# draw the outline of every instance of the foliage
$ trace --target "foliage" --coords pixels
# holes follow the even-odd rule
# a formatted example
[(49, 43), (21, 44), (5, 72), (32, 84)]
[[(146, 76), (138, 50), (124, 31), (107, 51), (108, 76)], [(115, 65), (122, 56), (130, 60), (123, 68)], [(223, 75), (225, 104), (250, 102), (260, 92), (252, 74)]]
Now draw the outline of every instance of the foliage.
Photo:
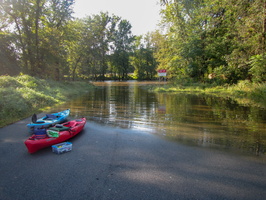
[(86, 92), (86, 88), (92, 87), (89, 83), (83, 82), (73, 82), (69, 83), (63, 82), (50, 81), (33, 77), (28, 75), (21, 75), (16, 77), (4, 76), (0, 76), (0, 93), (1, 97), (0, 102), (0, 127), (18, 120), (28, 116), (37, 111), (37, 112), (46, 107), (63, 102), (67, 99)]
[(112, 17), (109, 16), (108, 13), (99, 13), (101, 14), (97, 15), (90, 16), (84, 19), (84, 28), (83, 33), (85, 37), (83, 39), (84, 42), (83, 49), (84, 52), (84, 49), (87, 55), (83, 58), (83, 63), (88, 66), (89, 66), (89, 69), (85, 70), (88, 71), (96, 77), (98, 75), (103, 75), (106, 73), (107, 65), (107, 61), (108, 43), (110, 39), (110, 31), (112, 30), (108, 29), (112, 26)]
[(1, 45), (0, 50), (0, 74), (16, 75), (21, 72), (32, 76), (56, 80), (67, 80), (90, 79), (103, 80), (110, 76), (119, 79), (127, 79), (129, 73), (135, 72), (136, 79), (151, 79), (155, 77), (157, 69), (166, 69), (168, 78), (176, 79), (215, 84), (235, 84), (241, 80), (251, 80), (255, 82), (265, 82), (265, 70), (266, 26), (266, 5), (264, 0), (251, 1), (247, 0), (161, 0), (162, 10), (161, 30), (138, 37), (132, 35), (130, 22), (116, 15), (103, 12), (80, 19), (72, 17), (75, 0), (24, 0), (22, 1), (3, 1), (0, 5), (0, 39)]
[(10, 23), (3, 29), (6, 31), (11, 31), (15, 38), (12, 44), (15, 48), (14, 50), (21, 61), (22, 71), (31, 75), (41, 77), (54, 76), (55, 80), (59, 78), (60, 69), (60, 65), (64, 64), (62, 60), (64, 53), (64, 49), (62, 48), (63, 40), (63, 36), (66, 30), (64, 28), (65, 25), (71, 17), (73, 0), (59, 0), (55, 1), (41, 0), (31, 1), (33, 0), (27, 0), (23, 1), (5, 1), (1, 4), (1, 8), (3, 15), (3, 20)]
[[(103, 77), (103, 80), (108, 71), (114, 71), (126, 76), (130, 70), (129, 61), (129, 55), (134, 37), (131, 33), (131, 24), (117, 16), (106, 13), (102, 13), (86, 17), (82, 19), (74, 19), (72, 18), (74, 0), (58, 0), (54, 1), (46, 0), (26, 0), (24, 1), (5, 1), (0, 4), (0, 25), (0, 33), (1, 49), (0, 57), (2, 61), (0, 65), (1, 73), (4, 74), (16, 75), (20, 72), (37, 77), (59, 80), (67, 79), (71, 80)], [(124, 60), (122, 63), (113, 61), (118, 59), (111, 59), (112, 55), (115, 58), (117, 54), (119, 59)], [(107, 66), (112, 62), (112, 67)]]
[(253, 79), (256, 82), (265, 82), (266, 80), (266, 54), (262, 54), (260, 55), (256, 55), (252, 56), (250, 60), (250, 64), (251, 66), (250, 71), (253, 76), (252, 80)]
[(153, 56), (153, 52), (150, 49), (142, 48), (140, 49), (135, 50), (134, 54), (131, 58), (131, 64), (134, 66), (135, 70), (134, 72), (137, 78), (141, 80), (145, 79), (149, 80), (153, 79), (153, 78), (156, 73), (155, 68), (156, 68), (156, 64)]
[(131, 33), (131, 24), (126, 20), (121, 20), (118, 24), (118, 28), (114, 32), (113, 41), (113, 45), (111, 45), (111, 49), (113, 52), (111, 59), (112, 66), (113, 66), (111, 71), (116, 72), (114, 73), (118, 74), (119, 79), (126, 80), (130, 71), (129, 59), (130, 53), (132, 49), (132, 42), (133, 42), (135, 38), (134, 37)]
[(15, 53), (15, 49), (13, 48), (11, 44), (12, 42), (15, 38), (11, 35), (8, 34), (3, 31), (2, 32), (0, 27), (0, 60), (1, 58), (0, 67), (0, 75), (7, 75), (5, 74), (14, 75), (18, 75), (20, 71), (19, 63), (17, 59), (17, 57)]
[[(234, 1), (228, 0), (208, 0), (204, 1), (176, 0), (171, 0), (167, 1), (161, 1), (164, 6), (162, 11), (163, 17), (163, 23), (165, 27), (169, 27), (165, 30), (164, 43), (160, 45), (160, 49), (157, 53), (157, 58), (164, 59), (162, 63), (170, 71), (177, 75), (176, 78), (189, 77), (198, 82), (215, 82), (219, 84), (229, 83), (233, 84), (240, 80), (250, 79), (252, 77), (254, 81), (266, 81), (257, 76), (263, 71), (263, 61), (256, 55), (263, 55), (265, 50), (266, 25), (265, 10), (266, 6), (265, 2), (261, 0), (257, 1), (238, 0)], [(216, 80), (208, 80), (208, 74), (216, 74)]]
[(208, 94), (227, 98), (231, 98), (235, 100), (241, 104), (248, 105), (252, 105), (257, 107), (266, 108), (266, 83), (253, 83), (247, 80), (242, 80), (238, 84), (221, 86), (214, 84), (198, 83), (192, 82), (188, 83), (187, 81), (182, 82), (178, 81), (172, 83), (161, 87), (153, 86), (150, 90), (158, 92), (174, 92), (179, 93), (181, 92), (197, 94)]

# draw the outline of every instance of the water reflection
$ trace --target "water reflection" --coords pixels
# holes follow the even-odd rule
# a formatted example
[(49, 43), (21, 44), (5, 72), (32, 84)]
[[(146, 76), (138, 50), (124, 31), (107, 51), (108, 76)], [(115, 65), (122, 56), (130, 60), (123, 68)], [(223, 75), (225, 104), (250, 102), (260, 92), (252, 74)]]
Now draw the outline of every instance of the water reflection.
[(126, 128), (140, 129), (163, 137), (168, 139), (190, 145), (197, 145), (212, 148), (226, 149), (259, 155), (265, 155), (266, 139), (266, 115), (265, 110), (258, 108), (241, 106), (232, 100), (202, 95), (181, 94), (153, 93), (146, 90), (141, 86), (149, 84), (164, 84), (166, 83), (136, 82), (98, 82), (95, 89), (86, 95), (61, 106), (61, 109), (71, 108), (71, 117), (77, 117), (84, 116), (93, 121), (104, 124)]

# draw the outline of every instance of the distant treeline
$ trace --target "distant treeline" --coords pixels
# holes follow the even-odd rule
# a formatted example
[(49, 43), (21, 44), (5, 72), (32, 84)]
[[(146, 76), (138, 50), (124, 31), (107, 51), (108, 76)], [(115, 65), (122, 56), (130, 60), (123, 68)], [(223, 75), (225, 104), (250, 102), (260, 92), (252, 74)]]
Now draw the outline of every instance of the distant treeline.
[(74, 0), (7, 0), (0, 3), (0, 60), (0, 75), (15, 75), (21, 73), (42, 78), (61, 80), (92, 79), (96, 80), (115, 79), (123, 80), (132, 79), (153, 79), (157, 74), (157, 69), (166, 69), (168, 78), (181, 82), (199, 82), (221, 84), (227, 83), (232, 85), (240, 80), (249, 80), (255, 82), (266, 82), (266, 56), (265, 52), (266, 34), (266, 5), (265, 0), (161, 0), (161, 14), (162, 18), (160, 29), (142, 36), (132, 35), (130, 22), (114, 14), (102, 13), (79, 19), (73, 17), (73, 8)]
[(153, 57), (153, 48), (150, 44), (148, 37), (144, 38), (135, 36), (130, 32), (132, 27), (129, 21), (125, 20), (120, 17), (106, 13), (99, 13), (99, 14), (79, 19), (73, 17), (73, 8), (74, 0), (21, 0), (17, 1), (8, 0), (0, 2), (0, 41), (1, 45), (0, 60), (0, 75), (15, 75), (21, 72), (33, 76), (58, 80), (66, 79), (70, 80), (83, 79), (99, 79), (103, 80), (107, 78), (120, 79), (128, 79), (128, 73), (135, 72), (134, 77), (141, 79), (152, 78), (156, 73), (156, 63)]

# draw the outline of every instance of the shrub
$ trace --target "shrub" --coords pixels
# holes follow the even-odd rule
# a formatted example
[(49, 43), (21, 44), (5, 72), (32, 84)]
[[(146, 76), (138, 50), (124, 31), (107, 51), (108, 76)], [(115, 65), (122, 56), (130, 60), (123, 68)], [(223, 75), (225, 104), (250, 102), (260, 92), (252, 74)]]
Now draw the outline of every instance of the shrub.
[(16, 78), (9, 76), (0, 76), (0, 87), (3, 88), (11, 87), (14, 88), (18, 87), (22, 87), (22, 85)]
[(251, 67), (250, 72), (252, 76), (252, 80), (255, 82), (265, 82), (266, 80), (266, 54), (259, 54), (261, 55), (256, 55), (251, 57), (250, 62)]
[(22, 75), (16, 77), (4, 76), (0, 76), (0, 127), (13, 122), (22, 118), (27, 117), (33, 113), (48, 106), (51, 106), (60, 102), (64, 102), (68, 99), (70, 99), (86, 92), (87, 92), (88, 88), (92, 87), (91, 84), (83, 82), (59, 82), (40, 79), (26, 75)]

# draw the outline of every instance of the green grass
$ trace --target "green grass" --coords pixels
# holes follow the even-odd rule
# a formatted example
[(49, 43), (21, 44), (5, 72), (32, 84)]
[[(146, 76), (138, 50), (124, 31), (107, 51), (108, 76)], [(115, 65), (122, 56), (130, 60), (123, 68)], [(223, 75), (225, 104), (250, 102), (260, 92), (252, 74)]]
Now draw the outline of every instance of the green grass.
[(57, 104), (63, 103), (75, 97), (86, 93), (89, 89), (93, 87), (92, 84), (85, 82), (56, 82), (56, 81), (40, 79), (26, 75), (23, 75), (14, 77), (8, 76), (0, 76), (0, 127), (4, 126), (29, 116), (33, 114), (32, 113), (41, 111), (48, 107), (53, 106)]
[(242, 81), (237, 84), (231, 86), (229, 85), (219, 86), (215, 86), (208, 84), (191, 84), (185, 85), (187, 84), (171, 84), (165, 85), (160, 87), (154, 86), (150, 88), (149, 89), (156, 92), (170, 92), (172, 93), (179, 92), (199, 94), (208, 94), (221, 97), (227, 97), (231, 98), (235, 100), (240, 104), (245, 105), (255, 106), (263, 108), (266, 108), (266, 84), (264, 83), (252, 83), (248, 81)]

